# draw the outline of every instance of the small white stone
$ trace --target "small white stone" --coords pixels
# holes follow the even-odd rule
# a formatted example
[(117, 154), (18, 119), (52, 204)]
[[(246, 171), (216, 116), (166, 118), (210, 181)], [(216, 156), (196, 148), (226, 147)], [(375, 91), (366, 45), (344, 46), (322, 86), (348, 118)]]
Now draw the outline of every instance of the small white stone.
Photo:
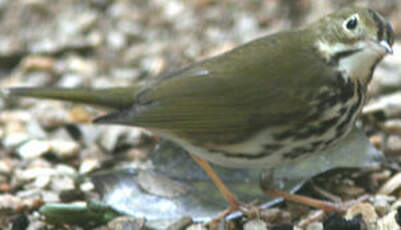
[(164, 6), (164, 13), (168, 18), (173, 19), (174, 19), (184, 12), (185, 8), (184, 4), (179, 1), (171, 0), (169, 1), (167, 1), (166, 4), (162, 5)]
[(42, 189), (46, 187), (50, 184), (51, 178), (50, 176), (46, 175), (45, 176), (41, 176), (37, 177), (33, 183), (32, 184), (33, 187), (37, 188)]
[(118, 31), (113, 31), (109, 32), (106, 38), (107, 43), (109, 47), (115, 50), (118, 50), (126, 46), (127, 40), (126, 36), (125, 34)]
[(7, 210), (7, 209), (11, 210), (15, 210), (17, 206), (18, 207), (21, 207), (23, 204), (23, 200), (20, 198), (16, 196), (8, 194), (0, 194), (0, 210)]
[(78, 87), (82, 85), (83, 83), (83, 78), (82, 76), (78, 74), (67, 73), (62, 76), (62, 77), (58, 82), (57, 86), (60, 87), (64, 87), (69, 88)]
[(390, 179), (380, 188), (379, 193), (380, 194), (384, 195), (388, 195), (392, 193), (396, 190), (401, 187), (401, 172), (395, 175)]
[(93, 61), (88, 59), (84, 59), (80, 57), (76, 56), (73, 56), (66, 60), (67, 67), (69, 71), (77, 73), (79, 75), (89, 76), (95, 74), (96, 74), (97, 68), (96, 63)]
[(41, 196), (43, 200), (44, 203), (55, 203), (60, 202), (59, 196), (58, 193), (51, 191), (41, 191)]
[(51, 176), (56, 174), (56, 172), (54, 169), (48, 168), (44, 168), (36, 167), (38, 168), (33, 168), (22, 170), (18, 170), (17, 168), (15, 175), (17, 180), (25, 181), (34, 179), (40, 176)]
[(72, 167), (68, 165), (62, 164), (58, 164), (55, 168), (56, 171), (58, 175), (63, 175), (72, 176), (70, 177), (76, 176), (77, 172), (75, 171), (77, 170)]
[(79, 169), (79, 173), (82, 174), (88, 173), (99, 167), (100, 167), (100, 161), (97, 159), (85, 159), (81, 164)]
[(10, 148), (15, 147), (28, 140), (29, 138), (28, 134), (23, 132), (17, 132), (13, 133), (7, 134), (3, 141), (3, 146), (6, 148)]
[(188, 230), (207, 230), (207, 228), (202, 224), (194, 224), (192, 225), (185, 229)]
[(50, 143), (51, 150), (56, 156), (65, 159), (63, 158), (68, 158), (75, 157), (79, 151), (80, 147), (78, 143), (72, 141), (60, 140), (51, 140)]
[(121, 137), (127, 134), (128, 129), (125, 127), (120, 126), (116, 126), (110, 127), (110, 126), (106, 128), (108, 129), (104, 129), (101, 135), (99, 142), (100, 145), (109, 152), (112, 152), (116, 146), (118, 142)]
[(47, 134), (41, 126), (37, 120), (32, 120), (28, 122), (27, 121), (26, 127), (27, 133), (31, 136), (38, 139), (45, 139), (47, 136)]
[(17, 150), (17, 154), (23, 159), (32, 159), (40, 157), (46, 153), (50, 151), (50, 146), (48, 141), (35, 140), (31, 140), (20, 146)]
[(244, 225), (244, 230), (267, 230), (267, 224), (263, 221), (258, 219), (255, 219), (251, 220)]
[(53, 177), (51, 183), (50, 188), (51, 186), (51, 191), (57, 191), (70, 190), (75, 189), (75, 185), (74, 181), (71, 177), (65, 176), (55, 176), (57, 177)]
[(320, 222), (315, 222), (310, 224), (309, 224), (306, 229), (307, 230), (323, 230), (323, 224)]
[(93, 183), (91, 182), (84, 182), (86, 183), (82, 183), (80, 186), (80, 190), (84, 192), (88, 192), (94, 190), (95, 187)]
[(13, 165), (11, 161), (9, 160), (1, 159), (0, 162), (0, 174), (9, 174), (11, 173), (13, 169)]

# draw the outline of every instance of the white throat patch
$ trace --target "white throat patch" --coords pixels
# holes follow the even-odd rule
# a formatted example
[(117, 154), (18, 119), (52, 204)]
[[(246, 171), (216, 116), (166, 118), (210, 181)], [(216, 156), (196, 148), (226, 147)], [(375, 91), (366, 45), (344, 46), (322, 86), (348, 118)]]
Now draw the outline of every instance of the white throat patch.
[(338, 64), (338, 70), (344, 73), (344, 77), (353, 79), (354, 80), (358, 80), (363, 83), (367, 83), (370, 77), (372, 67), (383, 57), (385, 53), (382, 47), (379, 47), (379, 45), (373, 42), (368, 43), (366, 42), (359, 42), (353, 45), (347, 45), (340, 43), (331, 44), (325, 41), (319, 41), (316, 45), (319, 51), (325, 59), (329, 62), (335, 55), (339, 53), (357, 49), (361, 50), (353, 54), (340, 58)]

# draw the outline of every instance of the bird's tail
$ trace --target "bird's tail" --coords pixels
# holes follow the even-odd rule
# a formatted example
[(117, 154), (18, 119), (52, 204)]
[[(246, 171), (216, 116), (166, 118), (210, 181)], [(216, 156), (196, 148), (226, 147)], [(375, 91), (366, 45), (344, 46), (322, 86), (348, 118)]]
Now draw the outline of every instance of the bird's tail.
[(62, 88), (38, 88), (23, 87), (19, 88), (12, 88), (0, 89), (0, 97), (26, 97), (61, 100), (92, 105), (121, 110), (133, 105), (135, 103), (136, 95), (140, 87), (127, 87), (96, 89), (88, 89), (82, 88), (78, 89)]

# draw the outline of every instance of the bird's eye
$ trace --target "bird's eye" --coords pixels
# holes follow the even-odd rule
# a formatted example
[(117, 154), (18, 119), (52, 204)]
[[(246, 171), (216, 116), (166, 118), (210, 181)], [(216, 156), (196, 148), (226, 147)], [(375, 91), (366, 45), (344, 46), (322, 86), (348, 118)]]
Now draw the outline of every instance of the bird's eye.
[(352, 30), (355, 29), (358, 23), (358, 18), (355, 16), (353, 16), (348, 19), (347, 20), (345, 25), (348, 30)]

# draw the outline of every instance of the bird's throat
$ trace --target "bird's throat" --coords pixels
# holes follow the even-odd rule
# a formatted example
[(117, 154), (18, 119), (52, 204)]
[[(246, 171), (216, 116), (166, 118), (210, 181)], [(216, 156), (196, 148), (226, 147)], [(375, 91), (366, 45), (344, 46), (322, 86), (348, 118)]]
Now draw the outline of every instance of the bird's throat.
[(350, 79), (355, 82), (356, 81), (360, 82), (364, 85), (367, 86), (371, 78), (374, 68), (379, 61), (383, 58), (383, 54), (379, 53), (374, 49), (372, 49), (362, 43), (350, 45), (339, 43), (332, 44), (325, 41), (319, 41), (316, 45), (320, 54), (324, 59), (328, 63), (335, 66), (341, 72), (343, 77), (347, 80)]
[(337, 67), (340, 72), (342, 72), (345, 78), (349, 78), (355, 82), (356, 81), (360, 82), (366, 86), (370, 81), (376, 64), (383, 58), (373, 51), (368, 49), (362, 49), (357, 52), (355, 52), (350, 55), (339, 58), (337, 63)]

